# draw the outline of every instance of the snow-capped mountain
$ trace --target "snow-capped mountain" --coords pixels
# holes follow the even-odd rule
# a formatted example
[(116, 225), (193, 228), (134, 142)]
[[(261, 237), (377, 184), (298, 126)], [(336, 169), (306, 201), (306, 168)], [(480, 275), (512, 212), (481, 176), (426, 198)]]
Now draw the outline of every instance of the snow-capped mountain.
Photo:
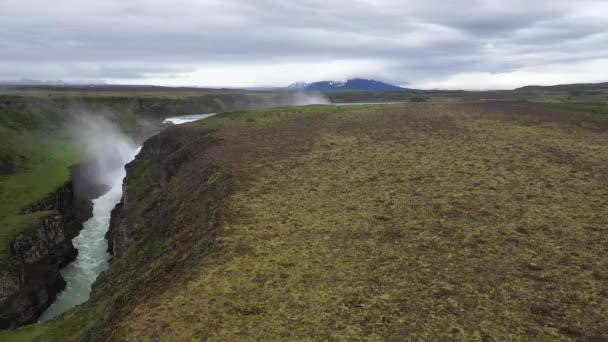
[(288, 87), (290, 89), (306, 91), (318, 91), (341, 90), (370, 90), (375, 91), (398, 90), (403, 90), (403, 88), (393, 85), (374, 80), (360, 79), (350, 79), (345, 82), (331, 81), (323, 81), (311, 83), (299, 82), (293, 84)]

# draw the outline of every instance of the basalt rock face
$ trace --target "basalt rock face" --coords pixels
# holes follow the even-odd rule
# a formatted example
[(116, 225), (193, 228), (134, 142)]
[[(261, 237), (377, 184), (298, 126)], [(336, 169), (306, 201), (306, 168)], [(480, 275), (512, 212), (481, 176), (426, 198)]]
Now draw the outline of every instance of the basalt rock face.
[(53, 301), (58, 293), (64, 288), (66, 284), (59, 271), (63, 267), (76, 258), (77, 252), (72, 243), (72, 239), (77, 235), (82, 228), (82, 222), (92, 216), (92, 207), (90, 199), (81, 198), (77, 199), (74, 190), (74, 183), (70, 180), (44, 199), (23, 210), (23, 214), (29, 214), (42, 211), (49, 213), (40, 220), (36, 230), (30, 234), (23, 234), (10, 241), (9, 248), (10, 263), (0, 267), (0, 329), (13, 328), (34, 322)]
[[(176, 183), (183, 187), (182, 191), (194, 190), (199, 181), (211, 178), (221, 180), (219, 188), (205, 189), (214, 183), (202, 188), (207, 191), (209, 199), (223, 196), (227, 190), (226, 178), (210, 160), (202, 161), (198, 159), (210, 148), (220, 141), (210, 129), (186, 126), (172, 127), (146, 141), (137, 159), (126, 166), (127, 174), (123, 186), (123, 196), (111, 214), (110, 228), (106, 236), (109, 242), (109, 250), (116, 259), (121, 258), (131, 246), (140, 241), (149, 234), (151, 229), (163, 236), (168, 234), (175, 220), (182, 217), (176, 217), (176, 209), (182, 209), (183, 205), (176, 206), (175, 202), (182, 202), (177, 195)], [(188, 178), (180, 175), (187, 170), (194, 173), (190, 179), (192, 188), (188, 189)], [(200, 162), (198, 168), (192, 169), (191, 164)], [(216, 208), (208, 199), (203, 203)], [(216, 211), (211, 207), (204, 211)]]
[(19, 236), (10, 242), (9, 251), (10, 255), (17, 263), (27, 265), (37, 264), (46, 259), (57, 265), (62, 266), (73, 260), (77, 253), (72, 244), (71, 239), (77, 232), (75, 225), (69, 225), (65, 218), (60, 214), (51, 214), (40, 221), (39, 226), (35, 234), (30, 236), (26, 235)]
[(0, 297), (1, 313), (0, 320), (1, 328), (8, 329), (35, 322), (37, 318), (52, 302), (58, 293), (64, 288), (66, 284), (60, 273), (53, 268), (39, 263), (34, 265), (28, 265), (16, 270), (4, 270), (0, 271), (0, 293), (2, 293), (2, 297)]

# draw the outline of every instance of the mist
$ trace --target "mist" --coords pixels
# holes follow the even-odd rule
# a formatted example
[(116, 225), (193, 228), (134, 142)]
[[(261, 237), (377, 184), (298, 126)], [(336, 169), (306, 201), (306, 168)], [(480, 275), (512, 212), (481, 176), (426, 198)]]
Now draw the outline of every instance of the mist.
[(128, 137), (114, 124), (102, 116), (85, 113), (81, 113), (74, 117), (74, 123), (71, 129), (75, 140), (84, 150), (88, 161), (86, 175), (88, 183), (102, 185), (108, 188), (114, 186), (117, 182), (121, 182), (124, 175), (124, 165), (133, 159), (133, 155), (137, 148), (137, 144), (132, 139)]
[(319, 104), (331, 104), (331, 102), (327, 96), (321, 93), (314, 93), (298, 92), (292, 94), (292, 98), (290, 100), (291, 102), (287, 105), (296, 106), (308, 105)]
[(100, 115), (80, 112), (73, 120), (72, 131), (75, 139), (84, 149), (90, 161), (78, 172), (79, 176), (74, 181), (75, 189), (82, 188), (82, 183), (94, 184), (103, 186), (102, 193), (97, 192), (95, 196), (91, 191), (87, 194), (94, 198), (92, 216), (83, 224), (83, 228), (78, 235), (72, 240), (74, 247), (79, 251), (76, 259), (61, 270), (62, 277), (66, 280), (66, 287), (52, 304), (40, 317), (40, 322), (45, 322), (57, 316), (75, 306), (89, 300), (92, 285), (100, 273), (108, 269), (110, 256), (105, 236), (110, 224), (111, 212), (120, 200), (122, 195), (122, 183), (126, 174), (125, 165), (133, 159), (139, 151), (138, 146), (115, 125)]
[(320, 104), (332, 104), (328, 97), (321, 93), (295, 92), (284, 92), (269, 98), (263, 98), (255, 99), (255, 102), (249, 105), (246, 109), (254, 109), (289, 106), (298, 106)]

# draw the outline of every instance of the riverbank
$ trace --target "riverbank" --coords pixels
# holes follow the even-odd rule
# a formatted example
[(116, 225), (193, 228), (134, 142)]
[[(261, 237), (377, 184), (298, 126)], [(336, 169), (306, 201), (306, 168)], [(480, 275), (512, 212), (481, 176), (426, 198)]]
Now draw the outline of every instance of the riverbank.
[(78, 340), (164, 339), (185, 340), (212, 338), (223, 340), (258, 339), (390, 339), (463, 340), (522, 339), (552, 340), (605, 339), (608, 268), (606, 250), (607, 198), (608, 119), (540, 104), (516, 102), (485, 102), (481, 103), (430, 103), (377, 106), (314, 106), (228, 113), (179, 127), (173, 127), (147, 141), (139, 157), (129, 165), (122, 205), (114, 217), (116, 260), (96, 284), (90, 301), (48, 324), (21, 329), (1, 337), (60, 341), (68, 337)]

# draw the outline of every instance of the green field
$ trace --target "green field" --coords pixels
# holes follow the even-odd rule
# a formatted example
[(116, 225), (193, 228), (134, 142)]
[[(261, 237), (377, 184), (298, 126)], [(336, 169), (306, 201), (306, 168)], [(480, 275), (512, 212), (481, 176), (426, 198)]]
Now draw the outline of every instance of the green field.
[(18, 234), (33, 232), (41, 218), (50, 213), (40, 212), (22, 216), (21, 211), (28, 206), (44, 198), (50, 193), (65, 183), (70, 177), (69, 166), (81, 161), (84, 156), (83, 152), (70, 137), (67, 129), (63, 128), (64, 123), (59, 114), (41, 111), (36, 113), (12, 112), (0, 112), (0, 224), (1, 228), (0, 233), (0, 263), (6, 262), (8, 241)]
[(608, 101), (604, 102), (575, 102), (565, 103), (564, 107), (575, 110), (592, 113), (600, 115), (608, 115)]

